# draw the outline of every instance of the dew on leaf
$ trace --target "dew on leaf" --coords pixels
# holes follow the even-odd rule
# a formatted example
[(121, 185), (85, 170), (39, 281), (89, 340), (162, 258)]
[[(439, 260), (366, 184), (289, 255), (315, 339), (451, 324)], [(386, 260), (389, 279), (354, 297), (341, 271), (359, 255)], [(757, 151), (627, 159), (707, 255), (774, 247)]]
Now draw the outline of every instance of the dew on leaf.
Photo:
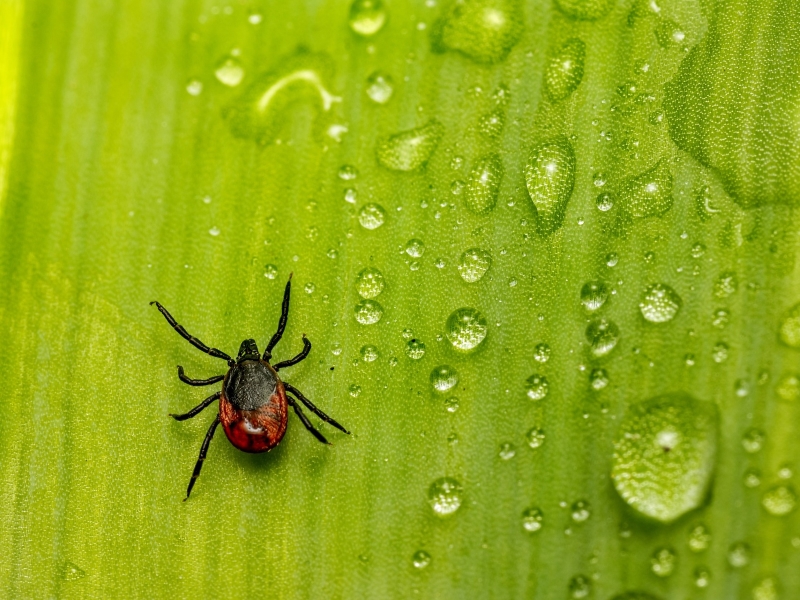
[(197, 96), (202, 93), (203, 87), (202, 82), (196, 79), (192, 79), (186, 84), (186, 89), (189, 94), (193, 96)]
[(796, 374), (788, 374), (781, 377), (777, 383), (775, 390), (777, 395), (781, 400), (788, 401), (795, 401), (800, 399), (800, 376)]
[(467, 250), (461, 255), (457, 268), (463, 280), (468, 283), (474, 283), (480, 280), (485, 274), (490, 267), (492, 263), (491, 255), (486, 251), (479, 248), (472, 248)]
[(492, 139), (498, 138), (502, 132), (505, 122), (505, 114), (500, 110), (496, 110), (482, 116), (479, 121), (478, 126), (478, 130), (484, 135)]
[(570, 579), (568, 588), (569, 590), (570, 598), (577, 599), (587, 598), (590, 594), (592, 590), (592, 583), (591, 579), (583, 575), (576, 575)]
[(729, 322), (730, 318), (730, 313), (727, 309), (721, 308), (715, 310), (712, 317), (712, 325), (719, 329), (724, 329)]
[(670, 321), (676, 316), (682, 305), (682, 301), (680, 297), (674, 289), (666, 284), (660, 283), (656, 283), (647, 287), (641, 297), (639, 304), (640, 311), (645, 320), (652, 323), (665, 323)]
[(581, 303), (586, 311), (591, 313), (597, 311), (604, 305), (608, 298), (608, 291), (604, 282), (600, 281), (591, 281), (584, 284), (581, 289), (580, 297)]
[(736, 542), (729, 547), (727, 555), (727, 559), (730, 566), (734, 568), (741, 568), (749, 564), (751, 552), (750, 546), (744, 542)]
[(405, 352), (407, 356), (413, 360), (419, 360), (424, 356), (425, 352), (425, 345), (423, 341), (413, 338), (407, 341)]
[(238, 86), (244, 77), (245, 72), (240, 60), (233, 56), (229, 56), (223, 58), (216, 66), (214, 73), (218, 81), (226, 86), (233, 87)]
[(613, 321), (603, 318), (595, 318), (588, 325), (585, 333), (587, 341), (590, 343), (590, 350), (592, 355), (598, 358), (606, 356), (612, 352), (619, 341), (620, 334), (619, 329)]
[(760, 486), (761, 482), (761, 473), (756, 469), (748, 469), (744, 474), (743, 478), (743, 482), (746, 487), (752, 489)]
[(764, 432), (756, 428), (749, 428), (742, 437), (742, 446), (747, 453), (753, 454), (759, 452), (762, 448), (765, 440), (765, 436)]
[(430, 382), (435, 391), (443, 393), (451, 389), (458, 384), (459, 378), (457, 371), (453, 368), (447, 365), (441, 365), (434, 368), (430, 375)]
[(338, 176), (341, 180), (346, 181), (351, 181), (357, 178), (358, 174), (358, 170), (354, 165), (345, 164), (340, 167), (338, 171)]
[(446, 335), (451, 344), (455, 349), (463, 351), (471, 351), (481, 344), (487, 335), (488, 327), (485, 317), (478, 311), (472, 308), (466, 307), (454, 311), (449, 317), (446, 324)]
[(512, 459), (516, 454), (516, 449), (512, 443), (506, 442), (500, 445), (499, 453), (498, 454), (501, 459), (506, 461)]
[(727, 298), (736, 292), (738, 288), (738, 279), (735, 273), (730, 271), (722, 272), (714, 283), (713, 290), (714, 296), (718, 298)]
[(752, 590), (752, 596), (753, 600), (778, 600), (779, 596), (778, 589), (778, 585), (776, 579), (771, 577), (763, 578), (757, 585), (755, 585)]
[(664, 578), (670, 576), (674, 571), (677, 561), (677, 557), (674, 551), (671, 548), (665, 547), (655, 551), (651, 558), (651, 570), (656, 576)]
[(415, 568), (420, 570), (426, 568), (431, 562), (431, 555), (424, 550), (418, 550), (413, 554), (412, 559), (412, 563)]
[(522, 526), (524, 530), (529, 533), (534, 533), (540, 531), (543, 526), (543, 512), (537, 507), (531, 507), (522, 512)]
[(712, 350), (712, 358), (717, 364), (724, 362), (728, 359), (729, 355), (729, 346), (724, 342), (719, 342), (715, 344)]
[(375, 71), (366, 79), (366, 94), (371, 100), (378, 104), (386, 104), (392, 97), (394, 90), (394, 82), (392, 77), (387, 73), (380, 71)]
[(458, 409), (460, 405), (460, 400), (456, 397), (448, 397), (444, 402), (447, 412), (451, 413), (455, 413)]
[(424, 242), (421, 240), (416, 238), (412, 238), (405, 243), (404, 251), (407, 255), (413, 258), (421, 258), (424, 254), (426, 248)]
[(496, 204), (501, 182), (504, 174), (504, 167), (498, 154), (491, 154), (481, 158), (471, 172), (466, 184), (466, 205), (469, 210), (477, 214), (487, 214), (493, 210)]
[(61, 578), (66, 581), (74, 581), (82, 578), (86, 576), (86, 572), (75, 564), (70, 561), (65, 561), (62, 565), (60, 571)]
[(547, 395), (549, 390), (549, 383), (546, 377), (535, 373), (526, 380), (526, 394), (528, 398), (535, 401), (544, 399)]
[(384, 25), (386, 21), (387, 14), (382, 0), (354, 0), (350, 7), (349, 16), (349, 25), (354, 32), (362, 36), (368, 37), (377, 33)]
[(384, 224), (386, 216), (385, 210), (379, 205), (375, 203), (370, 203), (363, 205), (359, 212), (358, 219), (362, 227), (368, 230), (375, 230)]
[(533, 359), (540, 363), (545, 363), (549, 360), (551, 353), (551, 349), (549, 345), (545, 343), (540, 343), (535, 346), (534, 350)]
[(707, 550), (711, 541), (711, 535), (707, 527), (702, 524), (697, 524), (689, 531), (688, 545), (691, 551), (697, 553)]
[(694, 583), (696, 587), (702, 589), (706, 588), (710, 584), (711, 576), (710, 570), (706, 567), (702, 566), (699, 566), (694, 569), (693, 575)]
[(551, 100), (558, 101), (567, 97), (575, 91), (583, 79), (586, 48), (585, 43), (577, 38), (571, 38), (564, 43), (549, 59), (545, 72), (545, 88)]
[(678, 24), (669, 19), (661, 19), (655, 30), (655, 35), (659, 44), (663, 48), (667, 48), (671, 46), (682, 44), (685, 39), (685, 34)]
[(766, 491), (762, 497), (762, 505), (772, 516), (783, 516), (787, 515), (793, 511), (797, 502), (797, 497), (793, 490), (789, 487), (784, 485), (779, 485), (773, 487)]
[(589, 381), (591, 389), (595, 391), (599, 391), (607, 387), (609, 383), (609, 377), (607, 371), (602, 368), (595, 368), (590, 373)]
[(276, 266), (272, 264), (267, 264), (265, 267), (265, 271), (264, 273), (265, 277), (272, 280), (276, 279), (278, 274), (278, 270)]
[(568, 139), (564, 135), (536, 145), (532, 150), (525, 168), (526, 186), (537, 216), (537, 228), (542, 236), (550, 234), (560, 227), (565, 216), (567, 204), (572, 194), (574, 185), (576, 161), (573, 149)]
[(537, 427), (533, 427), (526, 434), (526, 439), (529, 446), (534, 449), (538, 448), (542, 446), (545, 440), (545, 434), (543, 430)]
[(368, 363), (373, 362), (379, 358), (379, 352), (377, 347), (373, 345), (369, 344), (364, 346), (360, 349), (360, 354), (363, 361)]
[(362, 298), (369, 299), (374, 298), (381, 294), (385, 286), (385, 280), (381, 271), (374, 267), (366, 267), (359, 272), (356, 281), (356, 289), (358, 293)]
[(587, 500), (578, 500), (571, 505), (571, 517), (574, 522), (579, 523), (585, 522), (590, 518), (591, 514), (590, 506)]
[(423, 126), (394, 134), (379, 141), (376, 150), (377, 159), (380, 164), (391, 170), (408, 172), (415, 170), (427, 163), (438, 145), (444, 133), (444, 128), (437, 120), (432, 120)]
[(599, 194), (596, 198), (595, 202), (597, 209), (603, 212), (606, 212), (612, 209), (614, 204), (613, 197), (608, 193), (604, 192)]
[(435, 514), (440, 517), (445, 517), (453, 514), (459, 509), (462, 503), (462, 497), (463, 489), (460, 483), (455, 479), (448, 477), (442, 477), (433, 482), (428, 491), (428, 500)]
[(800, 303), (797, 303), (787, 312), (780, 323), (779, 332), (779, 338), (782, 343), (791, 348), (800, 348)]
[(363, 299), (355, 306), (354, 313), (356, 321), (363, 325), (371, 325), (380, 321), (383, 315), (383, 308), (377, 301), (370, 299)]
[(648, 170), (625, 181), (622, 186), (619, 193), (622, 209), (625, 215), (630, 218), (643, 218), (662, 215), (672, 207), (673, 203), (672, 191), (673, 179), (665, 160), (662, 160)]
[(519, 0), (465, 0), (461, 2), (453, 2), (444, 17), (434, 28), (432, 34), (433, 49), (438, 51), (451, 50), (460, 52), (478, 63), (490, 64), (503, 60), (521, 37), (524, 27), (522, 6)]

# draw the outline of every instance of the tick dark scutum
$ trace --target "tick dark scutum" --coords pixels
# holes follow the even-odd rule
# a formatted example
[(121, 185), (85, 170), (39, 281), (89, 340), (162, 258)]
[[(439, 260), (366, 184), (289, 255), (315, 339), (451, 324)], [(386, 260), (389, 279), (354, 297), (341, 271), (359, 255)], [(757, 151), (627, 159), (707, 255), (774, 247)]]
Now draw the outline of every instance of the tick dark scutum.
[(187, 500), (199, 475), (217, 426), (221, 423), (228, 439), (238, 449), (246, 452), (257, 453), (268, 451), (278, 445), (285, 433), (288, 421), (288, 405), (292, 407), (303, 424), (319, 441), (328, 444), (327, 440), (311, 423), (300, 407), (300, 403), (326, 422), (349, 435), (346, 429), (319, 409), (295, 387), (281, 381), (277, 371), (298, 363), (307, 357), (311, 349), (310, 341), (303, 335), (303, 350), (293, 358), (271, 365), (272, 351), (283, 335), (288, 317), (291, 283), (291, 274), (285, 289), (278, 328), (261, 356), (254, 339), (243, 340), (236, 361), (220, 350), (208, 346), (187, 332), (159, 302), (153, 302), (169, 323), (180, 335), (198, 349), (214, 357), (226, 360), (229, 368), (226, 374), (204, 379), (193, 379), (186, 376), (181, 365), (177, 367), (180, 381), (193, 386), (206, 386), (222, 381), (222, 390), (213, 394), (187, 413), (169, 415), (179, 421), (194, 417), (216, 400), (220, 400), (218, 413), (207, 432), (187, 490)]

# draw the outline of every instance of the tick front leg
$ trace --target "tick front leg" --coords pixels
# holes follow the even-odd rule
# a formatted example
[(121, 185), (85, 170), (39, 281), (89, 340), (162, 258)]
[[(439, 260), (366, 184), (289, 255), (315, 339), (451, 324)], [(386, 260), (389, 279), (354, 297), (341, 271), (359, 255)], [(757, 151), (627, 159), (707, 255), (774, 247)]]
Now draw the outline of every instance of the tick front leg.
[(351, 433), (332, 418), (319, 409), (295, 387), (290, 384), (283, 382), (286, 391), (294, 395), (310, 410), (323, 420), (343, 432), (349, 435)]
[(303, 343), (304, 347), (302, 351), (297, 355), (291, 359), (277, 363), (272, 367), (277, 371), (283, 368), (288, 367), (296, 364), (300, 362), (306, 358), (310, 352), (311, 348), (311, 343), (303, 334)]
[(223, 359), (227, 361), (231, 366), (234, 362), (230, 356), (218, 349), (206, 345), (202, 341), (188, 333), (184, 327), (177, 322), (167, 310), (158, 301), (152, 301), (151, 305), (155, 304), (170, 325), (185, 339), (196, 348), (214, 357)]
[(188, 500), (189, 497), (196, 480), (199, 476), (205, 459), (207, 454), (210, 443), (214, 435), (216, 427), (219, 425), (220, 421), (219, 415), (217, 415), (208, 430), (200, 450), (199, 456), (194, 468), (192, 476), (188, 485), (186, 497), (184, 501)]
[(300, 407), (295, 400), (290, 397), (287, 397), (287, 401), (293, 408), (295, 412), (307, 429), (321, 442), (328, 445), (331, 445), (323, 435), (315, 428), (302, 411)]
[(215, 400), (219, 399), (221, 392), (217, 392), (204, 400), (198, 405), (185, 414), (174, 414), (170, 413), (169, 416), (173, 417), (175, 420), (180, 421), (186, 420), (195, 416), (210, 405)]
[(286, 285), (283, 298), (281, 315), (279, 321), (278, 329), (269, 342), (263, 354), (263, 359), (269, 361), (271, 358), (271, 353), (276, 344), (280, 341), (285, 329), (288, 317), (290, 298), (292, 273), (290, 275)]
[(183, 367), (179, 365), (177, 368), (178, 370), (178, 375), (180, 380), (185, 383), (192, 386), (204, 386), (213, 384), (223, 380), (225, 375), (220, 375), (212, 377), (208, 379), (200, 380), (202, 379), (192, 379), (185, 375)]

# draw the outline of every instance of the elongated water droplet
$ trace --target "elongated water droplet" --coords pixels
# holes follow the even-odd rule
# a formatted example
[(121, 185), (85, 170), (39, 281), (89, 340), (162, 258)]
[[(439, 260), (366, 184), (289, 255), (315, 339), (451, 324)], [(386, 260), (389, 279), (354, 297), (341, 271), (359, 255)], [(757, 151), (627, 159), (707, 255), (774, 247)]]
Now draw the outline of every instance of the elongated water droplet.
[(361, 270), (357, 276), (356, 287), (358, 294), (363, 298), (368, 299), (376, 297), (381, 294), (384, 288), (385, 284), (384, 276), (379, 269), (372, 267), (368, 267)]
[(449, 317), (446, 324), (447, 338), (455, 349), (463, 351), (469, 351), (473, 350), (482, 343), (486, 336), (488, 329), (487, 321), (483, 315), (475, 309), (467, 307), (456, 310)]
[(537, 507), (531, 507), (522, 512), (522, 526), (525, 531), (529, 533), (534, 533), (540, 531), (543, 526), (543, 512)]
[(781, 321), (779, 331), (779, 338), (782, 343), (791, 348), (800, 348), (800, 303), (793, 306), (786, 314)]
[(383, 4), (382, 0), (355, 0), (351, 5), (349, 16), (349, 25), (354, 32), (365, 37), (371, 36), (378, 32), (386, 22), (387, 14)]
[(575, 91), (581, 82), (584, 72), (585, 52), (586, 48), (584, 42), (577, 38), (570, 38), (550, 57), (545, 73), (545, 87), (551, 100), (558, 101), (567, 97)]
[(608, 291), (606, 285), (601, 281), (589, 281), (581, 289), (581, 303), (586, 311), (591, 313), (597, 311), (604, 305), (608, 298)]
[(354, 310), (355, 319), (362, 325), (369, 325), (374, 324), (380, 321), (383, 315), (383, 307), (377, 302), (370, 299), (362, 299), (356, 306)]
[(673, 180), (666, 161), (662, 160), (648, 170), (625, 181), (621, 187), (619, 195), (622, 202), (621, 206), (626, 217), (633, 218), (643, 218), (662, 215), (672, 207), (673, 201), (672, 192)]
[(556, 0), (556, 4), (561, 11), (568, 16), (580, 20), (595, 20), (605, 15), (610, 9), (612, 5), (612, 0)]
[(672, 522), (687, 512), (696, 508), (704, 501), (716, 462), (719, 412), (714, 404), (697, 400), (685, 393), (671, 393), (646, 400), (630, 406), (627, 410), (614, 443), (613, 466), (611, 476), (618, 493), (631, 507), (649, 517), (665, 523)]
[(430, 382), (435, 391), (440, 392), (445, 392), (457, 385), (459, 378), (457, 371), (448, 365), (440, 365), (433, 369), (430, 375)]
[(461, 2), (453, 2), (445, 17), (436, 24), (432, 33), (433, 47), (435, 51), (452, 50), (458, 51), (477, 62), (488, 64), (503, 60), (521, 37), (523, 30), (523, 11), (519, 0), (465, 0)]
[(462, 279), (468, 283), (474, 283), (480, 280), (490, 267), (492, 262), (491, 255), (487, 252), (479, 248), (472, 248), (465, 251), (461, 256), (457, 267)]
[(481, 158), (471, 172), (466, 187), (466, 206), (473, 212), (477, 214), (487, 214), (494, 209), (504, 173), (504, 167), (498, 154), (491, 154)]
[(529, 399), (534, 400), (542, 400), (547, 396), (549, 389), (549, 383), (546, 377), (538, 374), (534, 374), (527, 379), (526, 384), (526, 394)]
[(366, 93), (370, 99), (378, 104), (386, 104), (392, 97), (394, 89), (394, 83), (392, 77), (388, 74), (381, 71), (375, 71), (367, 79)]
[(244, 69), (239, 59), (233, 56), (229, 56), (223, 58), (217, 65), (214, 72), (218, 81), (227, 86), (234, 87), (238, 85), (244, 77), (245, 73)]
[(571, 196), (574, 186), (576, 159), (571, 145), (565, 136), (560, 136), (536, 146), (531, 153), (525, 169), (526, 185), (537, 215), (537, 227), (541, 235), (546, 235), (556, 230), (563, 222), (567, 204)]
[(667, 285), (662, 283), (655, 283), (646, 288), (640, 300), (639, 305), (641, 313), (646, 320), (652, 323), (665, 323), (670, 321), (676, 316), (682, 305), (682, 301), (680, 297), (674, 289)]
[(428, 491), (428, 500), (435, 514), (440, 517), (445, 517), (453, 514), (461, 507), (463, 489), (460, 483), (455, 479), (448, 477), (443, 477), (433, 482)]
[(386, 214), (384, 208), (375, 203), (367, 203), (360, 209), (358, 217), (360, 225), (367, 230), (373, 230), (379, 228), (385, 222)]
[(797, 497), (793, 490), (789, 487), (784, 485), (778, 485), (767, 490), (762, 497), (762, 505), (771, 515), (778, 516), (783, 516), (787, 515), (793, 511), (797, 503)]
[(610, 354), (616, 346), (619, 340), (620, 334), (619, 329), (613, 321), (603, 318), (596, 318), (588, 324), (586, 331), (586, 338), (590, 344), (590, 350), (593, 356), (600, 358)]
[(377, 160), (380, 164), (389, 169), (399, 171), (411, 171), (419, 168), (427, 163), (440, 141), (444, 133), (444, 128), (437, 120), (431, 120), (426, 125), (392, 135), (379, 142), (376, 151)]

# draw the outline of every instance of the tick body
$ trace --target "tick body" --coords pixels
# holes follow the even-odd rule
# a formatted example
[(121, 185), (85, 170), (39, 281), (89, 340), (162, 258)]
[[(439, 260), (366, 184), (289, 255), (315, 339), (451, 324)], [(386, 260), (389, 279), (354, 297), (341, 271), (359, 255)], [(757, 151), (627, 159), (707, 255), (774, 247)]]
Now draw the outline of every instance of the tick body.
[(221, 423), (228, 439), (237, 449), (251, 453), (266, 452), (278, 445), (285, 433), (288, 422), (288, 406), (292, 407), (304, 426), (321, 442), (328, 443), (324, 436), (312, 425), (300, 407), (301, 403), (324, 421), (349, 435), (347, 430), (319, 409), (295, 387), (282, 381), (278, 374), (279, 370), (298, 363), (307, 357), (311, 349), (311, 342), (303, 335), (303, 350), (291, 359), (271, 365), (272, 350), (282, 337), (288, 316), (291, 287), (291, 275), (285, 289), (278, 328), (261, 356), (254, 339), (242, 341), (236, 361), (218, 349), (209, 347), (186, 331), (159, 302), (153, 302), (175, 330), (195, 347), (210, 355), (228, 361), (227, 373), (202, 380), (191, 379), (185, 375), (182, 367), (178, 365), (178, 376), (183, 382), (193, 386), (211, 385), (222, 381), (222, 388), (187, 413), (169, 415), (179, 421), (194, 417), (215, 401), (219, 399), (219, 410), (206, 435), (187, 490), (187, 500), (199, 475), (217, 426)]

